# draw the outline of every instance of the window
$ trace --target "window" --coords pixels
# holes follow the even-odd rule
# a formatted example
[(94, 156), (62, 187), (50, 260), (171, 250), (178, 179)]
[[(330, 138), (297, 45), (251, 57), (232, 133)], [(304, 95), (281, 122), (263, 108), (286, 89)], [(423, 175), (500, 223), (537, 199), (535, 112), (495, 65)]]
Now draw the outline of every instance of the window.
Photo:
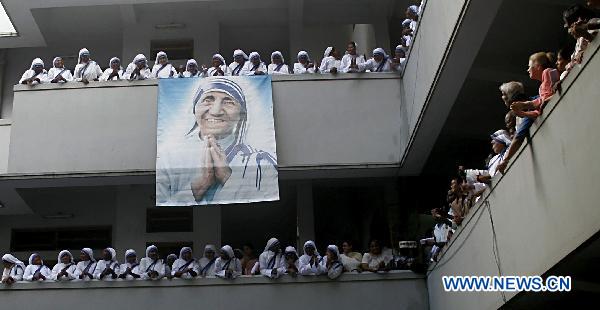
[(108, 227), (79, 227), (57, 228), (23, 229), (13, 229), (11, 235), (11, 243), (10, 247), (11, 251), (59, 251), (65, 249), (80, 249), (84, 247), (89, 247), (93, 249), (103, 249), (111, 245), (112, 241), (112, 229), (109, 225)]
[(150, 57), (154, 60), (158, 52), (163, 51), (168, 55), (169, 60), (185, 60), (193, 58), (193, 40), (152, 40), (151, 43)]
[(146, 230), (148, 233), (165, 232), (193, 232), (193, 208), (187, 207), (162, 207), (160, 208), (155, 208), (147, 209), (146, 221), (147, 223)]
[(0, 4), (0, 37), (4, 37), (17, 36), (18, 34), (6, 11), (1, 1)]

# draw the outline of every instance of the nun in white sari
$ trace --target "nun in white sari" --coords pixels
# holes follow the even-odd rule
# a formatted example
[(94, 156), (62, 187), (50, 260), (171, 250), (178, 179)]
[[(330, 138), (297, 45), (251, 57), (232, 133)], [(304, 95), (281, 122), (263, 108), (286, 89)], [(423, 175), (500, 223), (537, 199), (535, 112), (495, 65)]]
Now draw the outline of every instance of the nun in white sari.
[(124, 76), (125, 72), (122, 67), (120, 59), (116, 57), (112, 57), (109, 62), (109, 66), (103, 73), (100, 78), (100, 81), (106, 81), (119, 80), (124, 79)]
[(327, 252), (321, 263), (321, 269), (326, 270), (327, 276), (331, 279), (335, 279), (339, 277), (344, 271), (344, 267), (342, 261), (341, 263), (340, 254), (337, 245), (329, 245), (327, 248)]
[(189, 247), (183, 247), (180, 251), (179, 258), (175, 260), (171, 269), (171, 275), (178, 278), (187, 279), (191, 279), (196, 277), (199, 273), (199, 265), (197, 260), (193, 258), (192, 249)]
[(177, 70), (169, 63), (168, 58), (166, 53), (162, 51), (159, 51), (156, 56), (155, 63), (151, 71), (151, 77), (156, 79), (161, 78), (170, 78), (177, 77)]
[[(270, 200), (278, 195), (276, 158), (267, 151), (257, 149), (246, 143), (247, 128), (253, 120), (249, 118), (246, 99), (243, 89), (233, 80), (222, 78), (212, 78), (205, 83), (202, 83), (193, 98), (191, 103), (190, 124), (191, 128), (186, 131), (184, 136), (158, 150), (156, 184), (158, 205), (198, 205), (234, 203), (241, 200), (248, 201)], [(260, 122), (259, 118), (253, 121)]]
[(232, 247), (228, 245), (226, 245), (221, 248), (220, 257), (217, 258), (215, 262), (215, 275), (220, 278), (233, 279), (241, 275), (242, 273), (242, 269), (240, 260), (234, 255), (234, 251)]
[(134, 249), (128, 249), (125, 253), (125, 263), (120, 265), (120, 270), (118, 278), (126, 280), (135, 280), (141, 277), (139, 269), (139, 264), (137, 261), (137, 255)]
[(298, 275), (299, 269), (299, 258), (296, 249), (292, 246), (287, 246), (285, 249), (284, 254), (285, 260), (286, 274), (290, 275), (294, 277)]
[(385, 52), (382, 48), (377, 48), (373, 50), (373, 56), (368, 60), (364, 63), (359, 65), (359, 68), (362, 72), (367, 70), (371, 72), (392, 72), (392, 63), (389, 56)]
[(158, 280), (164, 277), (165, 273), (165, 265), (162, 259), (159, 258), (158, 253), (158, 249), (155, 245), (151, 245), (146, 248), (146, 257), (142, 258), (139, 265), (139, 270), (141, 273), (141, 278), (145, 280)]
[(330, 46), (326, 49), (324, 53), (324, 57), (321, 62), (319, 69), (319, 73), (336, 73), (340, 70), (341, 64), (341, 60), (338, 59), (339, 55), (335, 47)]
[(271, 64), (268, 65), (268, 74), (273, 75), (288, 75), (289, 73), (289, 69), (287, 65), (284, 61), (283, 55), (280, 51), (276, 51), (271, 54)]
[(185, 78), (194, 77), (202, 77), (202, 71), (200, 71), (197, 63), (195, 59), (189, 59), (186, 64), (186, 70), (183, 74), (184, 79)]
[(99, 280), (110, 281), (116, 279), (120, 271), (120, 266), (117, 260), (116, 251), (112, 248), (107, 248), (103, 250), (103, 259), (97, 262), (95, 270), (93, 274), (95, 279)]
[(294, 65), (293, 70), (294, 74), (304, 74), (311, 73), (309, 74), (315, 73), (317, 69), (315, 64), (311, 61), (309, 56), (307, 52), (305, 51), (300, 51), (297, 56), (297, 58), (298, 62), (294, 63)]
[(318, 275), (323, 274), (327, 272), (326, 268), (321, 264), (323, 259), (319, 254), (313, 241), (310, 240), (305, 242), (303, 249), (304, 249), (304, 253), (299, 259), (299, 273), (302, 275)]
[(10, 254), (5, 254), (2, 256), (3, 266), (3, 270), (1, 282), (9, 285), (15, 282), (23, 280), (23, 276), (25, 268), (24, 263), (14, 256)]
[(67, 250), (62, 250), (58, 255), (58, 262), (53, 268), (51, 274), (51, 279), (55, 281), (68, 281), (76, 279), (76, 266), (73, 260), (72, 254)]
[(271, 238), (267, 243), (263, 253), (261, 253), (259, 257), (259, 261), (260, 273), (265, 276), (271, 278), (278, 278), (282, 275), (286, 273), (285, 257), (282, 255), (281, 246), (277, 238)]
[(102, 71), (99, 65), (94, 61), (90, 59), (90, 52), (86, 48), (82, 48), (79, 52), (78, 63), (75, 68), (74, 73), (74, 77), (75, 81), (83, 82), (85, 84), (93, 80), (97, 81), (102, 74)]
[(44, 62), (39, 58), (35, 58), (32, 62), (30, 68), (23, 73), (22, 77), (19, 82), (21, 84), (27, 84), (32, 85), (46, 83), (48, 82), (47, 72), (44, 68)]
[(245, 63), (239, 75), (262, 75), (267, 74), (267, 69), (258, 52), (252, 52), (249, 57), (249, 60), (245, 62)]
[(55, 57), (53, 60), (53, 66), (48, 72), (48, 81), (51, 83), (61, 83), (73, 81), (73, 77), (69, 69), (65, 68), (63, 60), (61, 57)]
[(225, 60), (222, 55), (218, 54), (214, 54), (212, 58), (212, 65), (211, 67), (206, 69), (205, 77), (206, 76), (227, 76), (231, 75), (229, 68), (226, 64)]
[(146, 57), (142, 54), (137, 54), (133, 60), (127, 67), (124, 74), (125, 78), (131, 81), (134, 80), (143, 80), (151, 78), (151, 71), (148, 66)]
[(204, 249), (203, 257), (199, 261), (199, 274), (204, 277), (211, 276), (209, 277), (215, 276), (215, 263), (217, 258), (216, 255), (216, 247), (211, 244), (207, 244)]
[(243, 67), (248, 59), (248, 55), (242, 50), (240, 49), (236, 49), (233, 54), (234, 62), (232, 62), (229, 66), (230, 71), (232, 76), (239, 76)]
[(77, 264), (75, 274), (78, 279), (83, 280), (90, 280), (94, 278), (94, 274), (96, 266), (96, 262), (91, 248), (82, 248), (80, 256), (80, 260)]
[(29, 265), (25, 269), (23, 277), (23, 280), (28, 281), (44, 281), (51, 278), (51, 271), (48, 267), (44, 265), (43, 261), (40, 255), (34, 252), (29, 258)]

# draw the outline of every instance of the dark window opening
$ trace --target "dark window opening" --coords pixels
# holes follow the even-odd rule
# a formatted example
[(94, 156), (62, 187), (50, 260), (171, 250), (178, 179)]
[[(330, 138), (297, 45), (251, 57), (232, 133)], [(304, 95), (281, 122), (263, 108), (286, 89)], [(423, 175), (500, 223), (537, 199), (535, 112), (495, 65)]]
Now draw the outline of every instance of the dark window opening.
[(163, 51), (168, 55), (169, 60), (185, 60), (193, 58), (194, 50), (194, 44), (193, 40), (183, 39), (185, 40), (152, 40), (151, 43), (150, 56), (152, 60), (154, 60), (158, 52)]
[(110, 246), (112, 241), (112, 227), (107, 226), (101, 227), (77, 227), (55, 228), (23, 229), (13, 229), (11, 235), (11, 242), (10, 247), (11, 251), (59, 251), (65, 249), (80, 249), (84, 247), (89, 247), (93, 249), (103, 249)]
[(155, 208), (147, 209), (146, 220), (147, 225), (145, 230), (149, 233), (162, 232), (193, 232), (193, 209), (189, 207), (166, 207), (164, 208)]

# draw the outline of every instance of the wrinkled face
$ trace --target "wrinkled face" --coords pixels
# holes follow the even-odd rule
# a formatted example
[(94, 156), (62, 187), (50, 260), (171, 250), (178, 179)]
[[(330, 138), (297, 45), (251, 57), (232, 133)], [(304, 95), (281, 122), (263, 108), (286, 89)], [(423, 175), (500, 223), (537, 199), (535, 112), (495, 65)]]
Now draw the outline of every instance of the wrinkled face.
[(560, 56), (562, 55), (558, 54), (556, 63), (556, 67), (559, 72), (564, 72), (566, 69), (567, 64), (569, 63), (570, 59), (566, 59)]
[(126, 257), (126, 261), (131, 264), (135, 263), (137, 258), (136, 255), (132, 254), (130, 254), (130, 255)]
[(212, 250), (209, 250), (205, 251), (205, 257), (210, 260), (214, 259), (215, 255), (215, 252)]
[(529, 73), (529, 77), (532, 79), (537, 80), (541, 80), (542, 78), (542, 73), (543, 69), (542, 66), (541, 66), (535, 62), (530, 60), (528, 65), (528, 69), (527, 72)]
[(309, 245), (310, 246), (305, 247), (305, 253), (310, 256), (314, 255), (315, 253), (315, 248)]
[(255, 66), (260, 64), (260, 57), (254, 56), (256, 57), (251, 58), (251, 61), (254, 66), (255, 64)]
[(347, 52), (352, 55), (356, 54), (356, 48), (354, 44), (348, 44), (347, 47)]
[(38, 255), (37, 255), (33, 258), (32, 263), (32, 264), (37, 265), (41, 265), (42, 261), (41, 257)]
[(80, 260), (83, 261), (87, 261), (91, 259), (87, 253), (83, 251), (81, 251), (80, 256)]
[(219, 66), (223, 64), (221, 60), (222, 59), (220, 59), (216, 57), (212, 59), (212, 63), (213, 67), (215, 67)]
[(63, 264), (67, 264), (71, 262), (71, 257), (70, 255), (65, 253), (65, 254), (62, 255), (60, 260)]
[(186, 251), (182, 253), (182, 258), (186, 261), (188, 261), (192, 259), (192, 253), (190, 251)]
[(281, 56), (277, 54), (273, 56), (272, 60), (274, 64), (278, 65), (282, 63), (283, 62)]
[(371, 241), (370, 246), (369, 244), (369, 249), (372, 254), (379, 255), (381, 252), (381, 248), (379, 244), (379, 242), (375, 241)]
[(158, 252), (155, 248), (151, 249), (148, 253), (148, 257), (152, 259), (152, 260), (156, 260), (158, 257)]
[(299, 62), (299, 63), (304, 64), (306, 64), (308, 61), (308, 57), (305, 55), (303, 55), (298, 58)]
[(383, 55), (382, 55), (378, 53), (376, 54), (374, 54), (373, 57), (376, 62), (380, 62), (383, 61), (383, 57), (384, 59)]
[(244, 57), (242, 56), (244, 55), (238, 55), (234, 56), (234, 61), (238, 63), (239, 64), (243, 64), (245, 61)]
[(61, 59), (63, 58), (59, 58), (55, 60), (53, 64), (56, 68), (62, 68), (64, 64), (63, 60)]
[(202, 135), (213, 135), (216, 139), (220, 139), (229, 135), (232, 134), (241, 117), (241, 104), (227, 94), (219, 91), (211, 91), (202, 95), (195, 107), (194, 113)]
[(497, 140), (493, 140), (491, 141), (492, 147), (492, 149), (495, 154), (498, 154), (502, 152), (502, 151), (505, 147), (505, 145), (501, 143), (496, 141)]
[(168, 63), (168, 60), (166, 56), (160, 56), (158, 60), (158, 61), (160, 65), (164, 65)]
[(115, 60), (111, 62), (111, 69), (116, 70), (118, 70), (120, 67), (120, 62), (116, 60)]
[(81, 56), (81, 60), (83, 63), (87, 63), (89, 60), (89, 55), (85, 54)]
[(103, 252), (103, 256), (102, 254), (103, 259), (109, 261), (107, 260), (112, 260), (112, 256), (111, 252), (107, 249), (104, 249)]
[(253, 253), (253, 249), (250, 247), (246, 245), (244, 246), (243, 247), (243, 251), (244, 255), (249, 256), (251, 256)]
[(342, 245), (342, 247), (343, 253), (347, 253), (345, 254), (352, 252), (353, 247), (352, 246), (351, 244), (347, 242), (343, 242)]

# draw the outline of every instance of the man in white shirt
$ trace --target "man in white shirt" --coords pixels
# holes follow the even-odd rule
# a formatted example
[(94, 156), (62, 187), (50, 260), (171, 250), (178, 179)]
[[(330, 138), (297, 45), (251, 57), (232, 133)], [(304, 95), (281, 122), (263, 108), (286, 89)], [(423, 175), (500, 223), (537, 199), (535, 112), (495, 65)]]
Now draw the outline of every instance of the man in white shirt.
[(340, 71), (344, 73), (352, 73), (361, 72), (359, 66), (364, 64), (366, 61), (364, 55), (357, 55), (356, 50), (356, 42), (350, 41), (347, 45), (347, 53), (342, 58)]

